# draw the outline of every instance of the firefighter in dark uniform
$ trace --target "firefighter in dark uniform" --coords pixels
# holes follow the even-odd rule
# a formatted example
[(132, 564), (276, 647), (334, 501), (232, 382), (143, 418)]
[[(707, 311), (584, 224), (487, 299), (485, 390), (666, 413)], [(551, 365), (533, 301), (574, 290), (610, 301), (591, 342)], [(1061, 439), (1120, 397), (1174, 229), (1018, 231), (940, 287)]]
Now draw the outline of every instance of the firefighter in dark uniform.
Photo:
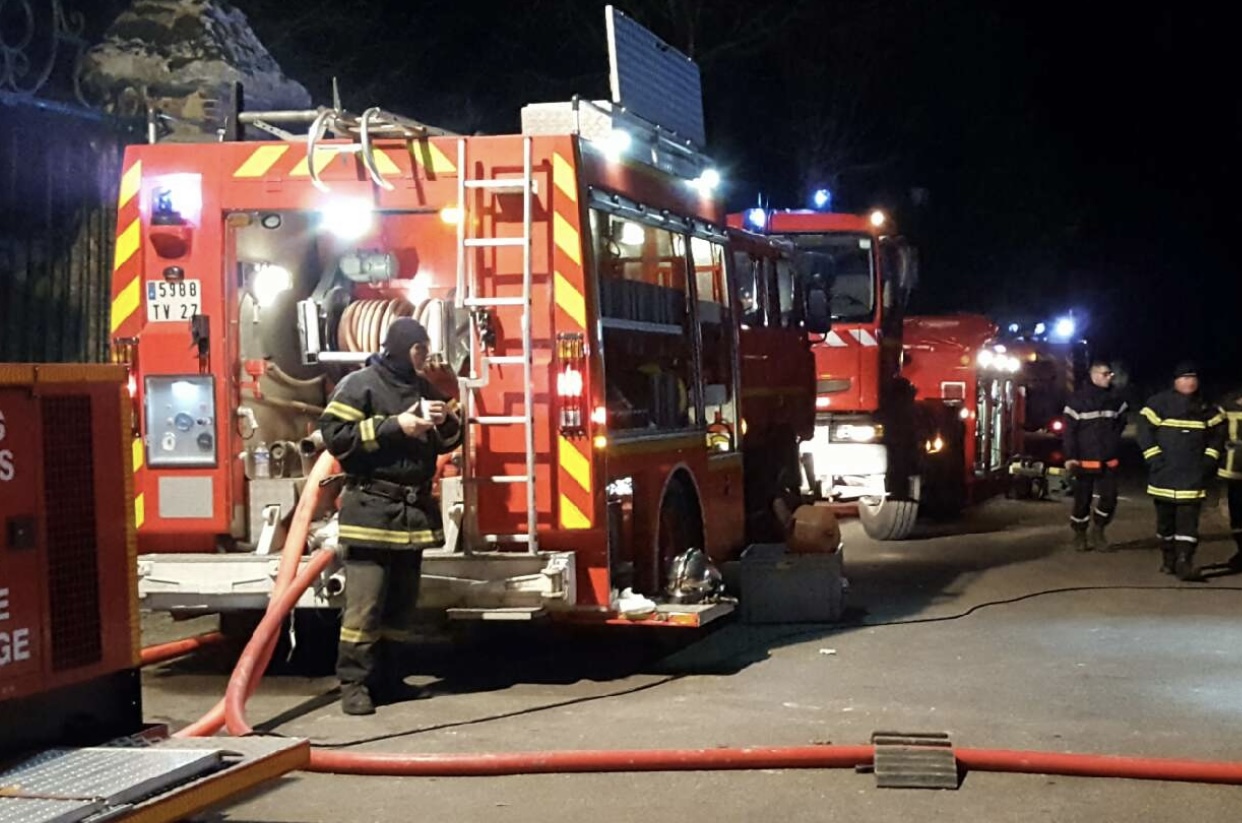
[[(1079, 551), (1112, 551), (1105, 534), (1105, 527), (1112, 521), (1117, 503), (1117, 476), (1121, 435), (1124, 428), (1127, 405), (1112, 389), (1113, 372), (1109, 364), (1101, 361), (1093, 363), (1089, 372), (1090, 383), (1071, 396), (1063, 412), (1065, 418), (1064, 449), (1066, 469), (1073, 473), (1076, 481), (1073, 510), (1070, 517), (1075, 549)], [(1088, 541), (1088, 527), (1092, 532)]]
[(1196, 367), (1190, 363), (1181, 363), (1175, 371), (1174, 389), (1153, 395), (1141, 411), (1136, 435), (1149, 469), (1148, 494), (1154, 498), (1157, 515), (1157, 533), (1162, 543), (1162, 573), (1175, 573), (1180, 580), (1200, 579), (1193, 560), (1198, 543), (1199, 518), (1208, 483), (1217, 470), (1224, 438), (1224, 416), (1219, 409), (1204, 402), (1198, 392), (1199, 384)]
[(1219, 408), (1225, 419), (1225, 445), (1223, 459), (1217, 474), (1225, 483), (1230, 527), (1237, 550), (1227, 563), (1232, 571), (1242, 571), (1242, 388), (1226, 396)]
[(428, 333), (412, 318), (399, 318), (388, 327), (381, 356), (340, 382), (318, 423), (328, 449), (340, 462), (346, 475), (339, 516), (339, 539), (345, 550), (345, 601), (337, 666), (342, 692), (342, 710), (349, 715), (373, 714), (375, 699), (397, 699), (406, 689), (394, 665), (395, 647), (409, 639), (418, 592), (423, 549), (444, 544), (440, 508), (430, 493), (438, 455), (455, 449), (461, 440), (461, 425), (443, 396), (422, 374), (428, 354)]

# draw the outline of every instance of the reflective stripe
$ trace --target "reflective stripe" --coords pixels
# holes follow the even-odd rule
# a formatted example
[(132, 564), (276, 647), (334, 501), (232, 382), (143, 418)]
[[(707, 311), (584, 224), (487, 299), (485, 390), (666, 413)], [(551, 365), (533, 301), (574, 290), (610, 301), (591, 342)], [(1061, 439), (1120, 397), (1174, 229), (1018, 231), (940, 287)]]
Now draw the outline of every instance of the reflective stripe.
[(1149, 485), (1147, 488), (1147, 493), (1153, 496), (1174, 500), (1191, 500), (1202, 499), (1206, 497), (1206, 492), (1203, 490), (1180, 490), (1166, 489)]
[(1117, 409), (1116, 414), (1119, 415), (1123, 414), (1127, 411), (1129, 407), (1127, 402), (1123, 401), (1119, 408)]
[(366, 416), (363, 412), (336, 400), (329, 402), (324, 413), (349, 422), (361, 422)]
[(1242, 472), (1232, 471), (1227, 470), (1224, 468), (1220, 468), (1217, 473), (1218, 477), (1228, 480), (1242, 480)]
[(1072, 408), (1067, 405), (1064, 407), (1063, 412), (1064, 415), (1074, 419), (1080, 419), (1079, 413)]
[(421, 530), (413, 531), (380, 529), (346, 525), (340, 525), (339, 530), (339, 538), (347, 541), (351, 539), (363, 541), (385, 543), (399, 545), (413, 544), (422, 545), (435, 545), (444, 543), (444, 535), (442, 530)]
[(1205, 455), (1212, 458), (1217, 460), (1221, 457), (1221, 453), (1216, 449), (1211, 447), (1205, 448)]
[(1150, 459), (1161, 454), (1163, 449), (1159, 446), (1154, 446), (1142, 452), (1145, 459)]
[(1198, 538), (1182, 535), (1174, 535), (1171, 539), (1175, 541), (1193, 543), (1197, 544), (1199, 542)]
[(1097, 507), (1093, 507), (1093, 512), (1101, 517), (1108, 517), (1112, 513), (1101, 510)]
[(1071, 522), (1076, 523), (1086, 523), (1090, 522), (1090, 516), (1078, 518), (1071, 515), (1070, 518)]
[(1064, 411), (1065, 414), (1075, 419), (1081, 420), (1112, 419), (1118, 417), (1120, 412), (1112, 410), (1104, 410), (1084, 412), (1077, 412), (1067, 406)]
[(1221, 424), (1225, 422), (1226, 418), (1223, 413), (1218, 412), (1217, 414), (1208, 420), (1206, 425), (1209, 427), (1213, 427)]
[(383, 417), (373, 417), (362, 420), (359, 426), (359, 432), (364, 450), (372, 452), (378, 450), (379, 444), (376, 439), (376, 420), (383, 421)]
[(342, 627), (339, 633), (339, 638), (341, 642), (354, 644), (373, 643), (381, 639), (381, 634), (377, 632), (366, 632), (366, 631)]
[(1161, 425), (1161, 418), (1149, 407), (1144, 407), (1140, 412), (1141, 415), (1154, 425), (1158, 426)]
[(1178, 419), (1163, 419), (1159, 425), (1166, 427), (1190, 429), (1206, 429), (1209, 425), (1202, 421)]

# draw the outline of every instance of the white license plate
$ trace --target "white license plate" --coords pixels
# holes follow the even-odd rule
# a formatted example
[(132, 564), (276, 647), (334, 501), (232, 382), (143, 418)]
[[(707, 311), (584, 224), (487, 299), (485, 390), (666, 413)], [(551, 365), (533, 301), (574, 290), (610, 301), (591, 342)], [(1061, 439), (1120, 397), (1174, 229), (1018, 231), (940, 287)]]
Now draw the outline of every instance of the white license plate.
[(191, 320), (193, 316), (202, 313), (202, 295), (201, 282), (197, 280), (184, 280), (175, 282), (159, 281), (147, 283), (147, 322), (182, 322)]

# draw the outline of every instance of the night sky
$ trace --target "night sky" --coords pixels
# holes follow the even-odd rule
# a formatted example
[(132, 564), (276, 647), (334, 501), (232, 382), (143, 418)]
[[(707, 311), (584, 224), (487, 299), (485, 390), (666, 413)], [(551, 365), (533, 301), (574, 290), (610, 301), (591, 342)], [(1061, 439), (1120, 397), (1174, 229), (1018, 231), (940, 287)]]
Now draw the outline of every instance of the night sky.
[[(980, 0), (862, 0), (767, 3), (756, 0), (635, 0), (617, 5), (678, 48), (692, 52), (702, 67), (709, 148), (725, 174), (731, 208), (750, 206), (761, 196), (774, 207), (803, 207), (811, 190), (828, 185), (838, 211), (887, 207), (921, 250), (922, 278), (913, 308), (923, 312), (975, 310), (1000, 318), (1016, 313), (1051, 316), (1071, 309), (1089, 322), (1087, 333), (1097, 354), (1121, 359), (1137, 379), (1160, 382), (1176, 359), (1198, 358), (1213, 384), (1242, 383), (1242, 280), (1236, 263), (1241, 97), (1229, 79), (1238, 77), (1237, 50), (1222, 19), (1175, 4), (1139, 11), (1134, 4), (1009, 3)], [(237, 0), (286, 72), (326, 103), (332, 75), (339, 77), (347, 108), (379, 105), (462, 133), (516, 131), (522, 103), (608, 95), (602, 3), (573, 0), (410, 2), (406, 0), (309, 1), (294, 6), (283, 0)]]

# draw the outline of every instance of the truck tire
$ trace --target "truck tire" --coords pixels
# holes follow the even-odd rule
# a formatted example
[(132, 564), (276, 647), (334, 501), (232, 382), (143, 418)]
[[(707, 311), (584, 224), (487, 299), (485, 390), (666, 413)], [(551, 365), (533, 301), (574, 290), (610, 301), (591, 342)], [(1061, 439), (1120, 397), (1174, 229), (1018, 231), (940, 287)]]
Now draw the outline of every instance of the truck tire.
[(888, 498), (873, 502), (863, 499), (858, 502), (859, 518), (868, 537), (881, 541), (905, 540), (912, 532), (916, 523), (919, 509), (919, 501)]

